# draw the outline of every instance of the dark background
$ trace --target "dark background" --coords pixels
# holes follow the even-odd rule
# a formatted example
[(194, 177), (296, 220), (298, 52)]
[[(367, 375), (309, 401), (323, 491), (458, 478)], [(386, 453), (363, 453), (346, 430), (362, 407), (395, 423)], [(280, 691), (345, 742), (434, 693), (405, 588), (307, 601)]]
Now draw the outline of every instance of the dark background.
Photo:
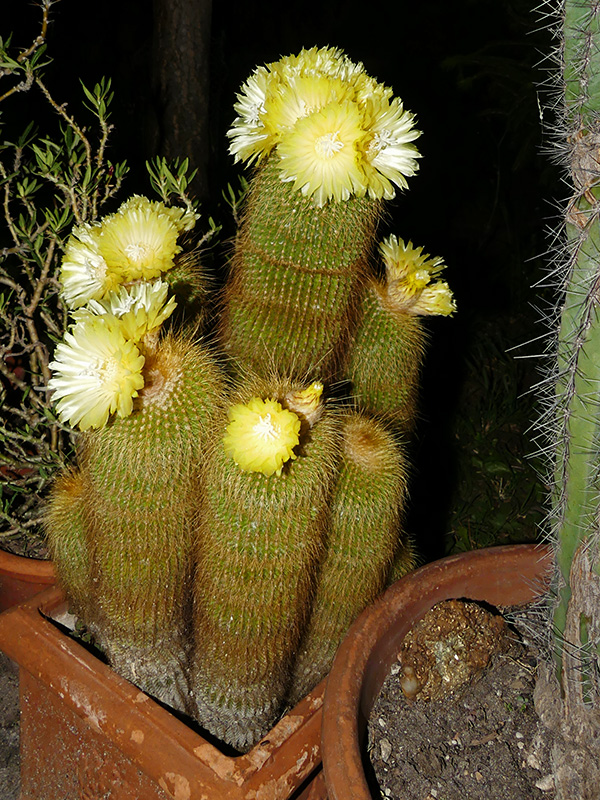
[[(337, 45), (380, 81), (391, 86), (415, 115), (423, 134), (417, 143), (424, 158), (409, 190), (392, 202), (381, 235), (392, 232), (446, 259), (446, 276), (457, 298), (456, 317), (427, 320), (432, 339), (423, 377), (422, 419), (413, 448), (414, 475), (409, 525), (426, 560), (452, 551), (499, 542), (534, 539), (544, 488), (526, 455), (534, 450), (528, 428), (537, 411), (529, 388), (538, 380), (532, 356), (541, 346), (525, 343), (542, 334), (533, 306), (545, 302), (544, 289), (531, 288), (543, 275), (546, 229), (556, 213), (553, 202), (563, 192), (557, 171), (541, 151), (543, 134), (537, 97), (548, 66), (543, 60), (552, 46), (550, 34), (535, 14), (536, 0), (438, 0), (426, 2), (218, 2), (179, 0), (106, 0), (98, 4), (62, 0), (52, 7), (49, 52), (54, 60), (45, 77), (57, 100), (77, 105), (81, 96), (79, 78), (90, 86), (102, 76), (111, 76), (114, 89), (112, 159), (128, 159), (131, 170), (121, 199), (135, 192), (150, 192), (143, 162), (157, 153), (191, 156), (201, 175), (195, 188), (206, 212), (229, 224), (221, 190), (241, 172), (228, 155), (225, 133), (232, 120), (235, 92), (256, 66), (312, 45)], [(39, 9), (21, 0), (7, 0), (0, 19), (1, 34), (14, 30), (16, 44), (28, 45), (36, 31)], [(168, 80), (182, 75), (182, 55), (197, 59), (195, 74), (203, 72), (199, 85), (184, 76), (179, 88)], [(172, 44), (169, 16), (191, 20), (181, 46)], [(199, 133), (182, 146), (170, 136), (189, 120)], [(24, 110), (15, 102), (15, 124)]]

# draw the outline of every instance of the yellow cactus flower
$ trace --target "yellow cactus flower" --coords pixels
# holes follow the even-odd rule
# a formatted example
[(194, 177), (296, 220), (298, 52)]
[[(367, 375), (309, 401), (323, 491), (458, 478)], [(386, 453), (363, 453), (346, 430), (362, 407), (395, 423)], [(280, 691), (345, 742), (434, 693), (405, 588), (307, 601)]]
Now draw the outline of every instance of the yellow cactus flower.
[(431, 257), (420, 248), (415, 248), (411, 242), (406, 243), (392, 234), (380, 244), (380, 251), (386, 267), (387, 283), (387, 293), (395, 307), (416, 315), (450, 315), (456, 311), (456, 305), (448, 284), (443, 281), (432, 281), (446, 268), (442, 257)]
[(322, 381), (315, 381), (303, 390), (291, 391), (285, 396), (285, 402), (289, 409), (295, 413), (300, 415), (312, 426), (321, 416), (323, 409), (322, 395), (324, 387)]
[(425, 287), (414, 305), (412, 313), (423, 315), (452, 315), (456, 310), (456, 303), (447, 281), (439, 281), (429, 286)]
[(379, 249), (386, 267), (388, 281), (405, 280), (410, 283), (415, 281), (415, 290), (422, 288), (434, 277), (438, 276), (445, 267), (442, 257), (432, 257), (425, 253), (423, 247), (415, 248), (411, 242), (406, 243), (394, 235), (390, 235), (380, 243)]
[(364, 136), (361, 128), (359, 111), (355, 105), (347, 102), (332, 102), (321, 110), (298, 120), (293, 130), (283, 136), (278, 148), (281, 159), (281, 169), (282, 181), (293, 181), (295, 189), (312, 198), (318, 207), (323, 206), (330, 198), (337, 201), (346, 200), (353, 195), (362, 195), (365, 191), (363, 176), (358, 163), (359, 147)]
[(235, 404), (228, 411), (229, 423), (223, 440), (226, 453), (232, 457), (236, 464), (244, 471), (259, 472), (266, 476), (281, 475), (284, 463), (297, 457), (293, 449), (298, 445), (301, 422), (295, 413), (281, 407), (280, 403), (269, 399), (265, 400), (255, 397), (245, 404)]
[(132, 413), (134, 399), (144, 384), (142, 372), (144, 359), (136, 345), (125, 337), (119, 321), (111, 315), (92, 317), (75, 325), (71, 332), (67, 332), (63, 341), (56, 346), (55, 359), (50, 366), (54, 373), (47, 386), (54, 392), (53, 397), (60, 420), (82, 430), (104, 427), (112, 413), (124, 418)]
[(74, 315), (75, 321), (82, 321), (92, 315), (100, 315), (109, 314), (119, 319), (123, 332), (127, 339), (138, 341), (147, 334), (157, 330), (162, 324), (173, 312), (177, 305), (174, 297), (168, 298), (169, 285), (165, 282), (158, 279), (152, 282), (142, 281), (129, 286), (121, 286), (118, 291), (111, 292), (101, 301), (90, 301), (87, 307)]
[(268, 92), (264, 106), (264, 123), (265, 129), (272, 138), (273, 142), (277, 143), (285, 132), (292, 129), (298, 120), (320, 110), (332, 102), (346, 100), (352, 97), (351, 87), (342, 80), (318, 75), (299, 75), (277, 84), (276, 90)]
[(133, 195), (119, 207), (118, 212), (122, 213), (133, 208), (144, 211), (150, 211), (157, 214), (164, 214), (168, 216), (176, 227), (179, 233), (191, 230), (194, 226), (200, 215), (192, 210), (175, 206), (168, 206), (159, 201), (152, 201), (144, 196), (138, 195)]
[(174, 264), (174, 257), (182, 248), (176, 243), (180, 231), (171, 214), (166, 212), (166, 207), (160, 203), (154, 204), (140, 197), (103, 220), (99, 237), (99, 249), (109, 268), (121, 276), (121, 282), (125, 283), (140, 279), (148, 280), (156, 277), (172, 268)]
[(61, 293), (67, 306), (73, 310), (86, 304), (90, 299), (100, 299), (109, 291), (117, 286), (119, 282), (119, 278), (117, 274), (110, 271), (105, 260), (100, 252), (99, 245), (100, 225), (83, 224), (74, 229), (67, 242), (60, 272)]
[(244, 161), (250, 164), (255, 160), (259, 160), (271, 150), (275, 143), (268, 134), (262, 120), (265, 110), (265, 104), (267, 92), (273, 76), (266, 67), (258, 67), (242, 87), (241, 92), (237, 95), (238, 101), (233, 105), (237, 115), (227, 135), (231, 140), (229, 151), (234, 157), (235, 162)]
[[(235, 105), (237, 115), (229, 132), (230, 150), (236, 161), (259, 161), (274, 150), (279, 154), (282, 181), (294, 181), (294, 188), (313, 197), (319, 207), (329, 200), (346, 200), (352, 195), (368, 194), (374, 199), (394, 197), (397, 187), (406, 188), (408, 178), (417, 172), (419, 153), (413, 142), (421, 134), (414, 126), (414, 118), (393, 95), (392, 90), (368, 76), (361, 63), (353, 63), (340, 49), (315, 47), (257, 69), (244, 85)], [(336, 107), (345, 108), (347, 120), (352, 115), (354, 153), (344, 150), (344, 156), (329, 162), (335, 169), (323, 168), (322, 159), (314, 157), (314, 145), (307, 143), (306, 137), (312, 130), (312, 123), (306, 122), (318, 113)], [(333, 151), (330, 144), (327, 149), (329, 157)], [(336, 147), (333, 153), (338, 154), (341, 148)]]

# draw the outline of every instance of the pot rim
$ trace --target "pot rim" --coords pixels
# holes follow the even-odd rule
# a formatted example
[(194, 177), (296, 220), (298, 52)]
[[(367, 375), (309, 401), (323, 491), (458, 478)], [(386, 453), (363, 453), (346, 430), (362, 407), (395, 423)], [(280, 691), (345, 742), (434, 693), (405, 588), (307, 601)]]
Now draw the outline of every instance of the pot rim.
[(119, 675), (58, 628), (68, 607), (61, 588), (54, 586), (0, 615), (0, 648), (11, 658), (50, 695), (54, 695), (89, 728), (119, 750), (133, 765), (159, 786), (175, 766), (190, 785), (191, 795), (236, 798), (258, 796), (271, 786), (273, 798), (287, 797), (319, 767), (321, 714), (323, 681), (278, 722), (267, 736), (245, 754), (227, 756), (214, 744)]
[(54, 563), (50, 560), (44, 560), (26, 556), (17, 555), (4, 550), (0, 548), (0, 575), (8, 575), (29, 583), (51, 584), (55, 582), (56, 576)]
[(405, 576), (391, 586), (355, 620), (339, 648), (326, 684), (323, 711), (322, 738), (322, 754), (325, 777), (331, 800), (371, 800), (372, 796), (365, 776), (361, 744), (366, 734), (366, 725), (375, 700), (395, 658), (405, 634), (433, 605), (446, 599), (461, 598), (484, 601), (498, 607), (524, 604), (543, 594), (547, 588), (551, 564), (551, 550), (547, 545), (523, 544), (491, 547), (446, 557), (426, 565)]

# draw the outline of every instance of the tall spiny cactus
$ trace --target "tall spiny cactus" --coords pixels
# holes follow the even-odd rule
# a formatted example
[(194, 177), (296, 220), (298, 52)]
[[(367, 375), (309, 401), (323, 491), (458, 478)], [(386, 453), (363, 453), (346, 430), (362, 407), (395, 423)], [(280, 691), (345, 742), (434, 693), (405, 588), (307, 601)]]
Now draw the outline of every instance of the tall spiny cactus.
[(559, 5), (558, 46), (559, 83), (557, 139), (560, 161), (566, 168), (574, 191), (565, 208), (559, 242), (557, 280), (564, 294), (556, 311), (557, 337), (553, 370), (547, 382), (548, 411), (541, 424), (549, 427), (553, 448), (553, 482), (549, 526), (556, 559), (555, 591), (557, 596), (553, 607), (554, 650), (563, 699), (563, 742), (556, 749), (556, 783), (560, 799), (596, 796), (600, 778), (598, 755), (600, 681), (600, 439), (600, 4), (591, 0), (567, 0)]
[(74, 310), (75, 324), (56, 350), (55, 375), (51, 382), (62, 418), (84, 428), (78, 443), (78, 468), (57, 479), (47, 515), (48, 540), (61, 580), (75, 608), (119, 671), (165, 701), (181, 707), (175, 678), (184, 683), (183, 667), (191, 608), (192, 540), (195, 524), (200, 464), (212, 415), (221, 402), (224, 389), (219, 368), (205, 348), (183, 336), (161, 336), (160, 329), (176, 305), (160, 275), (174, 267), (178, 237), (191, 220), (183, 211), (135, 197), (97, 226), (80, 226), (70, 239), (62, 269), (65, 298)]
[(303, 376), (316, 369), (323, 379), (330, 377), (338, 365), (334, 362), (347, 342), (347, 333), (353, 326), (380, 209), (379, 201), (353, 197), (342, 203), (329, 203), (320, 208), (287, 183), (282, 183), (276, 158), (270, 157), (251, 181), (242, 225), (237, 237), (230, 279), (227, 285), (220, 323), (221, 335), (225, 351), (243, 365), (263, 375), (268, 375), (274, 368), (288, 375)]
[[(204, 491), (197, 544), (198, 548), (194, 622), (196, 648), (191, 678), (197, 717), (214, 734), (243, 750), (264, 736), (281, 713), (295, 652), (306, 622), (318, 564), (322, 557), (326, 507), (338, 461), (338, 426), (336, 416), (321, 407), (321, 384), (314, 384), (303, 393), (293, 386), (275, 383), (250, 385), (240, 396), (241, 402), (230, 407), (225, 450), (220, 441), (207, 459)], [(260, 461), (247, 464), (250, 455)], [(272, 452), (282, 460), (270, 461)]]
[(324, 677), (330, 667), (338, 645), (355, 617), (383, 590), (398, 551), (402, 551), (402, 571), (406, 573), (416, 566), (406, 536), (402, 534), (402, 515), (407, 488), (407, 463), (403, 451), (392, 434), (381, 422), (360, 414), (349, 412), (342, 419), (342, 456), (340, 470), (330, 504), (324, 552), (317, 574), (317, 581), (311, 616), (302, 638), (294, 665), (288, 699), (291, 705), (299, 700)]
[(391, 236), (380, 244), (380, 250), (387, 268), (384, 280), (373, 279), (368, 282), (361, 304), (359, 322), (351, 340), (346, 356), (345, 373), (350, 381), (353, 393), (360, 408), (387, 420), (404, 433), (410, 433), (416, 423), (419, 375), (426, 342), (426, 333), (420, 316), (430, 314), (451, 314), (456, 308), (447, 283), (440, 281), (430, 282), (445, 267), (441, 258), (429, 258), (422, 250)]
[(233, 256), (231, 282), (225, 294), (221, 324), (221, 338), (225, 351), (263, 376), (274, 369), (300, 378), (319, 369), (321, 379), (332, 378), (353, 327), (383, 200), (394, 196), (393, 184), (406, 187), (406, 177), (416, 173), (418, 153), (412, 142), (419, 136), (412, 117), (387, 87), (367, 76), (361, 64), (355, 65), (335, 48), (313, 48), (256, 70), (243, 87), (235, 107), (239, 114), (230, 130), (231, 150), (237, 160), (260, 163), (251, 183), (247, 208)]

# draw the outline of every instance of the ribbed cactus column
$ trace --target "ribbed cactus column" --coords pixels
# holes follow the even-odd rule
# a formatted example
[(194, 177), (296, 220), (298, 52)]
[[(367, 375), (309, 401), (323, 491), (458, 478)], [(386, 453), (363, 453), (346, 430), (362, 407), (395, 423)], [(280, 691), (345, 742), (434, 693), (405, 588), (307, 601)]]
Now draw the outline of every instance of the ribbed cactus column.
[(394, 422), (403, 432), (411, 432), (416, 423), (420, 372), (426, 344), (427, 334), (419, 317), (408, 313), (389, 296), (386, 286), (372, 281), (368, 286), (361, 305), (361, 320), (348, 352), (349, 358), (345, 372), (351, 383), (352, 392), (360, 408)]
[[(335, 419), (326, 412), (307, 430), (312, 415), (290, 413), (285, 397), (291, 393), (273, 388), (231, 408), (227, 441), (233, 446), (230, 451), (218, 442), (207, 465), (205, 499), (199, 535), (194, 624), (195, 655), (192, 671), (192, 687), (198, 721), (212, 733), (238, 749), (245, 750), (262, 738), (281, 714), (291, 671), (291, 662), (306, 622), (317, 567), (322, 551), (326, 504), (336, 466), (338, 449)], [(279, 462), (270, 462), (271, 445), (282, 448)], [(268, 398), (279, 398), (288, 408)]]
[(562, 736), (553, 750), (557, 798), (595, 797), (600, 781), (598, 754), (600, 691), (600, 479), (600, 157), (600, 6), (591, 0), (566, 0), (561, 6), (561, 89), (564, 95), (555, 133), (561, 162), (567, 167), (574, 194), (566, 205), (556, 279), (564, 293), (559, 295), (562, 308), (557, 309), (558, 335), (553, 367), (548, 382), (551, 393), (547, 413), (541, 424), (545, 434), (551, 433), (554, 479), (548, 528), (556, 553), (555, 599), (552, 624), (554, 648), (562, 696)]
[(391, 90), (367, 75), (362, 65), (351, 62), (339, 49), (328, 48), (310, 49), (257, 69), (242, 88), (235, 107), (239, 114), (228, 133), (235, 159), (258, 164), (251, 186), (240, 232), (236, 238), (231, 278), (225, 294), (220, 331), (226, 353), (264, 376), (274, 371), (303, 379), (317, 371), (322, 379), (332, 378), (352, 330), (383, 201), (395, 195), (394, 185), (406, 188), (406, 177), (416, 173), (419, 154), (412, 142), (419, 136), (413, 117)]
[(54, 562), (60, 584), (68, 589), (70, 608), (71, 612), (83, 618), (88, 617), (90, 600), (90, 586), (92, 577), (89, 560), (89, 542), (86, 534), (85, 515), (85, 505), (86, 487), (84, 477), (78, 469), (68, 470), (58, 476), (52, 487), (52, 495), (46, 511), (45, 526), (51, 557)]
[[(202, 456), (214, 411), (222, 401), (223, 390), (219, 371), (212, 358), (197, 344), (167, 336), (152, 352), (146, 352), (145, 384), (132, 414), (83, 435), (78, 459), (84, 488), (82, 500), (90, 578), (84, 620), (118, 671), (145, 690), (180, 708), (175, 682), (184, 659), (191, 606), (192, 541)], [(68, 515), (59, 515), (65, 488), (59, 484), (47, 525), (54, 553), (65, 553), (71, 535)], [(69, 580), (71, 562), (59, 570), (69, 592), (78, 593), (79, 585)]]
[(347, 353), (345, 373), (351, 384), (353, 394), (360, 408), (385, 419), (394, 424), (401, 432), (410, 433), (416, 421), (420, 371), (427, 341), (427, 334), (421, 319), (421, 315), (436, 314), (448, 315), (454, 312), (455, 305), (447, 283), (432, 280), (445, 267), (441, 258), (429, 258), (422, 250), (391, 236), (379, 245), (386, 269), (385, 278), (370, 282), (361, 303), (360, 320)]
[(339, 644), (355, 617), (384, 589), (395, 557), (399, 555), (397, 569), (399, 575), (415, 568), (415, 558), (411, 545), (402, 529), (403, 506), (406, 498), (408, 465), (401, 448), (390, 431), (380, 422), (364, 415), (350, 413), (343, 422), (342, 463), (330, 507), (324, 558), (319, 568), (316, 591), (310, 619), (295, 660), (292, 683), (288, 695), (289, 704), (294, 704), (317, 684), (327, 673)]
[[(565, 90), (564, 119), (569, 169), (575, 192), (566, 212), (566, 263), (564, 267), (565, 299), (561, 314), (558, 339), (556, 395), (558, 428), (554, 500), (556, 519), (555, 528), (558, 566), (560, 571), (560, 596), (555, 615), (555, 624), (559, 632), (564, 631), (572, 592), (571, 575), (574, 557), (583, 557), (582, 548), (598, 571), (599, 521), (598, 493), (600, 488), (598, 471), (600, 431), (600, 404), (598, 400), (598, 387), (600, 383), (600, 322), (599, 303), (600, 267), (600, 229), (598, 225), (600, 210), (600, 170), (598, 157), (600, 143), (600, 8), (592, 2), (565, 2), (564, 74)], [(581, 619), (581, 625), (586, 628), (589, 621)]]
[(246, 367), (264, 376), (272, 372), (275, 366), (280, 373), (302, 378), (314, 372), (325, 378), (334, 370), (337, 349), (347, 343), (348, 333), (353, 325), (381, 203), (365, 198), (352, 198), (340, 203), (329, 203), (320, 208), (281, 179), (276, 157), (270, 157), (252, 179), (242, 226), (237, 235), (230, 279), (227, 285), (220, 325), (221, 337), (225, 351)]

